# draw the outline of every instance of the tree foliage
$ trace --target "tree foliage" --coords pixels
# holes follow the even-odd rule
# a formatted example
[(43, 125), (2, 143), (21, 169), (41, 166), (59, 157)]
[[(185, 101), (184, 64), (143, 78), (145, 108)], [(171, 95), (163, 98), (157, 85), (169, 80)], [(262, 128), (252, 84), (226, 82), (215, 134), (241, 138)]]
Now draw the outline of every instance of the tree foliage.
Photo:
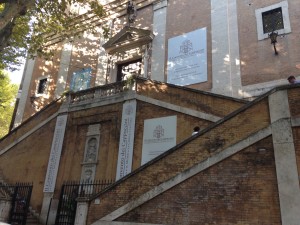
[(8, 133), (11, 120), (14, 108), (15, 97), (17, 93), (18, 89), (18, 87), (16, 84), (12, 84), (9, 78), (8, 74), (0, 70), (0, 138), (7, 134)]
[(13, 71), (19, 66), (20, 60), (28, 54), (29, 57), (42, 56), (46, 57), (52, 54), (50, 46), (54, 43), (61, 41), (67, 38), (73, 38), (85, 31), (93, 31), (99, 20), (105, 13), (101, 4), (96, 0), (0, 0), (0, 69), (7, 68)]

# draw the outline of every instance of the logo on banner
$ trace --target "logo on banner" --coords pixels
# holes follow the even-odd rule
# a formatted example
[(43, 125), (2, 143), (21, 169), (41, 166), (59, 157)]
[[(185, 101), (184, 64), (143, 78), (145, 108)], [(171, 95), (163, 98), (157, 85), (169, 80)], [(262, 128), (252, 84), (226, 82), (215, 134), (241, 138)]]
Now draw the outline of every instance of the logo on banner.
[(153, 131), (153, 134), (152, 139), (145, 139), (144, 142), (145, 144), (158, 143), (163, 143), (170, 142), (174, 141), (174, 137), (165, 137), (165, 130), (162, 125), (158, 125), (158, 127), (157, 125)]
[(157, 138), (158, 139), (164, 137), (164, 130), (162, 126), (163, 125), (158, 125), (153, 132), (153, 138)]
[(187, 54), (191, 52), (192, 50), (193, 52), (193, 46), (191, 41), (189, 40), (185, 40), (184, 42), (183, 40), (181, 47), (180, 45), (180, 49), (179, 54)]

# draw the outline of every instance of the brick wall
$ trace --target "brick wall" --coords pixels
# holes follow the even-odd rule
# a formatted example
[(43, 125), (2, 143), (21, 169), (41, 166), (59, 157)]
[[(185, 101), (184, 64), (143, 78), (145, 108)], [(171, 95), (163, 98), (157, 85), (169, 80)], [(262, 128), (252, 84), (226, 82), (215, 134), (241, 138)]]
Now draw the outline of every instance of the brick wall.
[(79, 180), (81, 173), (81, 164), (83, 161), (87, 131), (90, 124), (101, 124), (100, 133), (100, 138), (97, 170), (95, 179), (115, 179), (118, 151), (119, 136), (120, 128), (120, 124), (122, 113), (122, 103), (118, 103), (102, 107), (97, 107), (69, 113), (68, 122), (61, 159), (62, 161), (58, 176), (57, 187), (60, 187), (65, 180)]
[[(49, 60), (45, 60), (41, 58), (36, 58), (35, 64), (33, 70), (27, 98), (22, 121), (24, 121), (53, 101), (55, 98), (55, 90), (57, 79), (60, 61), (61, 52), (62, 44), (56, 44), (53, 46), (55, 49), (55, 53), (53, 57)], [(40, 77), (48, 78), (47, 83), (48, 86), (46, 95), (39, 96), (35, 99), (34, 103), (31, 103), (30, 98), (31, 96), (35, 96), (36, 92), (39, 82), (38, 83)]]
[[(299, 88), (290, 87), (288, 90), (289, 106), (292, 118), (299, 118), (300, 114), (300, 95)], [(296, 159), (298, 167), (298, 174), (300, 174), (300, 135), (300, 131), (299, 127), (294, 127), (293, 130), (293, 136), (295, 147), (296, 155)]]
[[(165, 224), (187, 224), (191, 225), (206, 224), (218, 224), (222, 225), (237, 224), (273, 224), (279, 225), (281, 224), (274, 156), (271, 136), (210, 168), (200, 173), (167, 191), (132, 211), (117, 219), (117, 221), (128, 222), (133, 221), (142, 223)], [(257, 148), (262, 146), (266, 147), (267, 151), (263, 153), (258, 152)], [(158, 171), (157, 176), (162, 176)]]
[[(79, 110), (69, 112), (67, 125), (65, 134), (56, 185), (56, 190), (54, 194), (54, 198), (58, 199), (63, 182), (69, 180), (79, 180), (81, 173), (81, 164), (83, 160), (87, 130), (90, 124), (101, 123), (100, 136), (99, 161), (95, 179), (115, 179), (117, 163), (123, 102), (116, 103), (112, 103), (104, 106), (90, 108), (90, 105)], [(7, 182), (18, 182), (23, 181), (34, 182), (34, 189), (32, 201), (32, 205), (35, 209), (39, 210), (41, 206), (43, 197), (43, 188), (52, 141), (56, 118), (55, 118), (48, 123), (14, 146), (0, 157), (1, 168)], [(141, 81), (146, 83), (139, 87), (139, 94), (165, 102), (219, 116), (224, 116), (228, 113), (244, 104), (243, 101), (211, 95), (207, 93), (197, 93), (187, 89), (169, 86), (148, 81)], [(210, 125), (212, 122), (145, 102), (137, 100), (136, 135), (134, 145), (133, 170), (138, 169), (141, 163), (143, 131), (144, 120), (177, 115), (177, 144), (190, 137), (194, 126), (198, 125), (203, 129)], [(1, 149), (18, 139), (57, 112), (62, 103), (58, 102), (50, 105), (32, 117), (26, 122), (1, 141), (0, 145)]]
[[(6, 183), (13, 184), (19, 182), (33, 182), (33, 189), (30, 204), (34, 209), (39, 210), (41, 209), (41, 207), (43, 196), (43, 190), (50, 152), (51, 148), (52, 140), (56, 122), (56, 117), (54, 119), (20, 142), (8, 151), (0, 156), (0, 160), (1, 170), (3, 175), (3, 179)], [(9, 139), (11, 138), (9, 135)]]
[(297, 88), (293, 86), (291, 86), (288, 90), (289, 106), (291, 114), (291, 117), (299, 117), (300, 115), (300, 95), (299, 88)]
[(161, 107), (155, 106), (144, 102), (138, 101), (137, 109), (138, 107), (137, 115), (135, 136), (134, 149), (134, 157), (133, 168), (136, 169), (141, 166), (142, 148), (143, 143), (144, 121), (147, 119), (159, 118), (163, 117), (172, 116), (177, 116), (177, 128), (176, 143), (178, 144), (184, 140), (190, 137), (192, 133), (195, 126), (199, 126), (202, 130), (211, 124), (213, 122), (202, 119), (196, 117), (190, 116), (174, 111), (165, 109)]
[(53, 103), (44, 108), (42, 111), (36, 114), (32, 117), (23, 122), (23, 124), (18, 127), (14, 129), (5, 137), (0, 141), (0, 149), (2, 149), (6, 146), (22, 137), (25, 134), (45, 120), (58, 111), (59, 107), (61, 106), (61, 102), (53, 102)]
[[(298, 168), (297, 166), (298, 171), (298, 175), (300, 175), (300, 137), (299, 139), (300, 135), (300, 128), (298, 127), (294, 127), (293, 130), (293, 136), (295, 148), (296, 157), (296, 161)], [(299, 186), (300, 184), (300, 178), (299, 180)]]
[[(212, 49), (211, 30), (211, 1), (189, 0), (180, 0), (182, 1), (169, 0), (168, 3), (167, 14), (166, 37), (166, 43), (168, 43), (168, 39), (202, 28), (206, 27), (207, 29), (207, 82), (197, 83), (198, 84), (189, 85), (190, 88), (199, 89), (207, 91), (210, 91), (212, 87), (212, 54), (211, 47)], [(166, 61), (167, 63), (168, 50), (166, 47)], [(165, 81), (167, 78), (167, 73), (165, 76)], [(167, 65), (165, 64), (165, 65), (167, 69)]]
[(297, 67), (299, 61), (297, 56), (300, 52), (299, 48), (295, 48), (295, 41), (298, 37), (297, 30), (297, 22), (299, 19), (299, 9), (297, 0), (288, 0), (289, 8), (289, 17), (291, 25), (292, 33), (284, 35), (278, 37), (277, 49), (279, 53), (278, 56), (274, 55), (273, 45), (270, 44), (270, 39), (258, 40), (257, 33), (257, 28), (255, 14), (255, 10), (261, 8), (269, 6), (281, 2), (274, 0), (264, 0), (262, 1), (254, 1), (250, 2), (242, 1), (237, 1), (239, 36), (241, 70), (242, 85), (244, 86), (281, 79), (286, 79), (290, 74), (299, 74)]
[(223, 117), (228, 114), (240, 107), (244, 105), (248, 101), (245, 101), (219, 95), (211, 94), (210, 93), (197, 90), (189, 89), (172, 85), (168, 85), (164, 83), (149, 81), (138, 80), (137, 92), (138, 94), (169, 103), (210, 114), (217, 116)]
[[(163, 182), (173, 177), (177, 174), (208, 158), (210, 156), (216, 154), (223, 149), (239, 141), (244, 139), (249, 135), (262, 129), (269, 126), (270, 120), (269, 122), (268, 104), (267, 100), (263, 100), (254, 105), (253, 106), (241, 111), (236, 115), (229, 116), (229, 118), (223, 122), (220, 122), (197, 138), (187, 143), (183, 144), (180, 148), (165, 154), (159, 160), (155, 160), (147, 166), (142, 168), (135, 173), (128, 177), (105, 193), (100, 196), (100, 205), (91, 204), (89, 209), (88, 224), (89, 224), (102, 217), (153, 188)], [(217, 140), (221, 140), (222, 144), (212, 152), (208, 151), (215, 147), (215, 143)]]

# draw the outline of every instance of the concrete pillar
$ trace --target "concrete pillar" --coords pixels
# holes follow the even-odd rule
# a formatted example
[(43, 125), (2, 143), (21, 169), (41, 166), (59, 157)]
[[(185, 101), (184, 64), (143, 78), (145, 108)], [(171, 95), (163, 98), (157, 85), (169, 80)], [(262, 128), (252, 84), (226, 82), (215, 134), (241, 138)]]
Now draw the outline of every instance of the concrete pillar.
[(160, 81), (164, 81), (165, 67), (165, 62), (166, 42), (165, 38), (166, 30), (167, 5), (168, 1), (166, 0), (161, 0), (154, 4), (153, 9), (154, 10), (153, 15), (153, 32), (155, 36), (155, 37), (152, 43), (152, 51), (151, 72), (151, 79), (154, 80)]
[(13, 127), (17, 127), (18, 126), (22, 123), (25, 107), (26, 107), (27, 99), (29, 93), (29, 89), (32, 77), (32, 75), (35, 63), (35, 60), (31, 59), (27, 59), (24, 70), (21, 85), (21, 89), (18, 94), (19, 95), (19, 102), (15, 118)]
[(239, 45), (236, 0), (221, 1), (217, 0), (211, 0), (211, 17), (212, 51), (212, 84), (213, 82), (212, 92), (228, 96), (239, 97), (241, 89), (240, 64)]
[(76, 212), (75, 221), (74, 225), (86, 225), (86, 221), (88, 210), (88, 201), (83, 198), (78, 198), (77, 201), (77, 208)]
[[(0, 199), (0, 221), (4, 222), (7, 222), (9, 219), (9, 215), (11, 207), (11, 201), (4, 199)], [(1, 225), (1, 222), (0, 223)]]
[(287, 89), (282, 91), (279, 91), (269, 96), (269, 103), (273, 142), (275, 159), (279, 195), (281, 215), (282, 225), (293, 225), (299, 224), (300, 218), (300, 196), (299, 181), (294, 143), (291, 123), (289, 106), (288, 102)]
[(100, 35), (100, 46), (98, 58), (97, 69), (96, 75), (95, 86), (104, 85), (106, 84), (107, 69), (108, 63), (108, 57), (105, 50), (102, 46), (105, 42), (103, 35)]
[[(42, 203), (42, 207), (40, 215), (40, 221), (44, 224), (46, 224), (48, 215), (49, 212), (50, 214), (51, 200), (52, 202), (53, 192), (49, 193), (44, 193), (43, 201)], [(48, 225), (54, 224), (49, 221), (48, 220)]]
[[(40, 219), (43, 223), (44, 224), (46, 224), (46, 222), (52, 199), (55, 190), (55, 186), (59, 167), (62, 148), (68, 115), (64, 114), (57, 117), (55, 129), (49, 158), (48, 163), (47, 171), (44, 184), (44, 195), (41, 212)], [(48, 223), (48, 225), (54, 224), (52, 223)], [(52, 210), (55, 211), (55, 209)]]
[(57, 98), (59, 98), (66, 88), (66, 83), (67, 81), (70, 64), (72, 49), (72, 44), (68, 42), (64, 44), (63, 49), (61, 55), (60, 66), (58, 74), (58, 77), (56, 85), (55, 96)]
[(150, 57), (148, 51), (148, 47), (149, 49), (148, 45), (145, 45), (145, 50), (143, 54), (143, 77), (148, 78), (149, 66), (149, 59)]

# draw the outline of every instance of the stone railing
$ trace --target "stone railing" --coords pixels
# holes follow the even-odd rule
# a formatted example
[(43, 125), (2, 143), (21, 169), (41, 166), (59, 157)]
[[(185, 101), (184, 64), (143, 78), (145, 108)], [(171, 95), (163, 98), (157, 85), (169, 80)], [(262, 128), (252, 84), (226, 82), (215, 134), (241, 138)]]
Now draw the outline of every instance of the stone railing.
[(90, 101), (116, 95), (117, 94), (130, 90), (135, 90), (135, 79), (129, 79), (131, 80), (127, 80), (120, 82), (113, 83), (101, 86), (96, 87), (89, 89), (80, 91), (73, 93), (69, 93), (68, 92), (67, 97), (69, 104), (74, 104), (87, 101)]

